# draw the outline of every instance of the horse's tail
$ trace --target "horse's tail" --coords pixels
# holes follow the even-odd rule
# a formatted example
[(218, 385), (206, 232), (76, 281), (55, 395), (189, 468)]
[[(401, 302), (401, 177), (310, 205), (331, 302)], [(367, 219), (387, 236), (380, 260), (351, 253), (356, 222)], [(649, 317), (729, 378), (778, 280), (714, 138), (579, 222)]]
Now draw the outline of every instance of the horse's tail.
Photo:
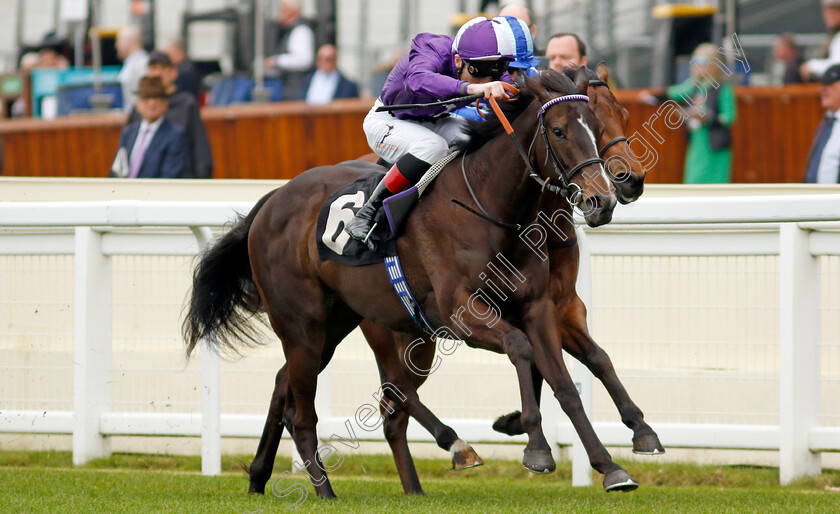
[(253, 280), (248, 251), (248, 237), (251, 226), (258, 212), (274, 191), (259, 200), (247, 216), (240, 218), (228, 232), (213, 244), (203, 251), (193, 274), (192, 289), (187, 311), (182, 327), (188, 357), (202, 339), (215, 348), (237, 353), (236, 344), (252, 346), (261, 343), (260, 333), (251, 323), (253, 316), (261, 310), (262, 305), (256, 285)]

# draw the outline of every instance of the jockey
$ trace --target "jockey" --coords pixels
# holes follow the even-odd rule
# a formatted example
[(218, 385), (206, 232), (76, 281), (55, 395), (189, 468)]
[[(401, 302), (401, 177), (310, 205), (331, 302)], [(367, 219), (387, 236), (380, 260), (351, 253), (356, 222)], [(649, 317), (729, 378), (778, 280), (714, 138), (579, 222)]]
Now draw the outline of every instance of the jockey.
[(475, 94), (501, 99), (506, 93), (500, 80), (512, 81), (506, 71), (516, 53), (515, 36), (506, 20), (477, 17), (464, 24), (458, 31), (455, 37), (422, 33), (413, 38), (410, 52), (401, 58), (389, 75), (379, 98), (365, 118), (363, 126), (370, 148), (383, 159), (394, 164), (353, 219), (344, 228), (352, 237), (372, 245), (368, 239), (376, 212), (386, 198), (418, 182), (431, 165), (446, 155), (450, 147), (464, 137), (462, 130), (465, 119), (448, 115), (455, 109), (468, 103), (418, 108), (392, 112), (376, 112), (377, 108), (384, 105), (427, 103)]
[[(509, 63), (508, 71), (517, 87), (521, 87), (521, 83), (525, 80), (518, 73), (533, 77), (539, 73), (536, 68), (540, 62), (534, 55), (534, 44), (530, 30), (526, 22), (518, 18), (510, 16), (501, 16), (493, 19), (503, 19), (511, 28), (515, 43), (515, 60)], [(482, 121), (486, 118), (481, 116), (473, 103), (454, 110), (453, 116), (459, 116), (471, 120)], [(485, 100), (482, 100), (482, 111), (486, 113), (489, 108)]]

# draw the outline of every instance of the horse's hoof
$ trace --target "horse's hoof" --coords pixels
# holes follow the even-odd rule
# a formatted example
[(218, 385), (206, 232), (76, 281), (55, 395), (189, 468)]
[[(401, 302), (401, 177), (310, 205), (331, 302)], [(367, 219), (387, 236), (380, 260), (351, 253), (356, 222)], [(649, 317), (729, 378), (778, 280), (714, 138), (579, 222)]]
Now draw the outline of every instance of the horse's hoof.
[(544, 451), (539, 450), (533, 451), (529, 450), (525, 450), (522, 463), (525, 469), (533, 473), (542, 474), (553, 473), (557, 467), (549, 449)]
[(658, 437), (654, 432), (649, 434), (642, 435), (633, 438), (633, 453), (644, 455), (659, 455), (665, 453), (665, 451)]
[(492, 426), (493, 430), (506, 435), (512, 436), (524, 434), (525, 430), (521, 422), (521, 411), (516, 411), (511, 413), (501, 416), (495, 420)]
[(265, 493), (265, 487), (256, 487), (252, 485), (252, 486), (249, 487), (249, 494), (257, 494), (264, 495)]
[(606, 474), (603, 481), (603, 485), (606, 492), (618, 491), (627, 492), (637, 489), (640, 485), (623, 469), (618, 469)]
[(479, 457), (472, 447), (460, 439), (451, 447), (453, 470), (460, 470), (480, 466), (484, 464), (483, 460)]

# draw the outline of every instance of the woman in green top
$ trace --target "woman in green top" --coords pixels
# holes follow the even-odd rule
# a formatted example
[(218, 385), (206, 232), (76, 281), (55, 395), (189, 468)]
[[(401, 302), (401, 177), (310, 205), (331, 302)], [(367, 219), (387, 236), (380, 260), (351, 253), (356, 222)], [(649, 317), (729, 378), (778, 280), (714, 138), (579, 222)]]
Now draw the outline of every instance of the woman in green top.
[[(682, 84), (671, 86), (667, 91), (667, 97), (676, 101), (692, 100), (694, 104), (685, 110), (690, 116), (685, 122), (689, 132), (689, 138), (684, 171), (684, 184), (730, 183), (731, 179), (731, 126), (736, 118), (736, 101), (733, 87), (725, 81), (723, 70), (711, 59), (715, 57), (719, 58), (716, 47), (708, 42), (698, 46), (693, 53), (692, 62), (697, 65), (691, 68), (692, 77)], [(716, 88), (709, 80), (710, 76), (720, 85)], [(705, 89), (706, 94), (704, 99), (703, 92), (700, 88)]]

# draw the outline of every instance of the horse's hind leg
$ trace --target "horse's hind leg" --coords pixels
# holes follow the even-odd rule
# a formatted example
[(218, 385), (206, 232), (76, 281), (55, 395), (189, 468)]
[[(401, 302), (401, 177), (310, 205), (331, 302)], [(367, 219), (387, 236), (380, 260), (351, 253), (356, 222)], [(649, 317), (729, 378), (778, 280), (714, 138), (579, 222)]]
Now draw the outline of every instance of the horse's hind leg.
[(282, 413), (286, 402), (288, 379), (287, 365), (284, 365), (277, 373), (268, 414), (256, 454), (248, 470), (250, 484), (249, 493), (265, 494), (265, 485), (271, 476), (277, 451), (283, 431)]
[[(394, 332), (368, 321), (362, 321), (361, 328), (376, 356), (384, 393), (381, 403), (385, 435), (393, 454), (405, 493), (411, 494), (423, 494), (408, 446), (406, 434), (409, 414), (433, 435), (439, 447), (451, 453), (453, 469), (463, 469), (484, 464), (480, 458), (470, 446), (459, 438), (453, 429), (442, 423), (419, 399), (415, 390), (426, 380), (427, 374), (411, 373), (402, 359), (406, 348), (418, 336)], [(435, 355), (435, 344), (423, 335), (424, 344), (417, 345), (411, 355), (412, 364), (417, 370), (430, 369)], [(392, 384), (398, 392), (390, 391), (385, 384)]]
[(644, 420), (644, 416), (641, 410), (632, 400), (618, 377), (608, 354), (593, 340), (588, 331), (586, 323), (586, 309), (579, 297), (575, 296), (573, 301), (563, 310), (561, 326), (566, 333), (563, 338), (563, 348), (578, 360), (586, 365), (597, 378), (603, 383), (619, 412), (623, 423), (633, 431), (633, 452), (639, 454), (657, 455), (665, 452), (656, 433)]

